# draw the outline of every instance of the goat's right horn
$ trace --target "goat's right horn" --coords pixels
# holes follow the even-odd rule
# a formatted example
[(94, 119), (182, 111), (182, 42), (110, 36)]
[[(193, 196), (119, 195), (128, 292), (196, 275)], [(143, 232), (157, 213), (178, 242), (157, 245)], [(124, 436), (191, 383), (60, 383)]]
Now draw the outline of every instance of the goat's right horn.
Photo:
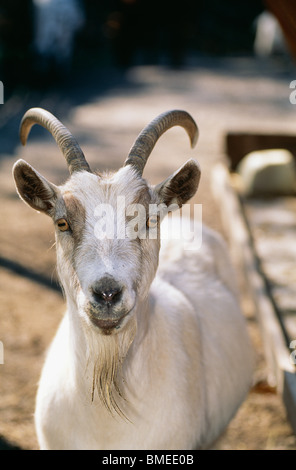
[(184, 128), (189, 136), (191, 144), (191, 147), (194, 147), (197, 141), (198, 135), (198, 129), (196, 124), (192, 117), (186, 111), (178, 110), (173, 110), (162, 113), (144, 128), (137, 138), (129, 153), (129, 154), (123, 166), (131, 165), (142, 175), (145, 166), (149, 156), (161, 135), (173, 126), (180, 126)]
[(31, 108), (23, 116), (20, 127), (20, 139), (23, 145), (25, 145), (30, 131), (34, 124), (39, 124), (51, 133), (62, 152), (66, 160), (70, 174), (75, 172), (84, 170), (90, 172), (91, 170), (79, 145), (68, 129), (53, 115), (49, 112), (41, 108)]

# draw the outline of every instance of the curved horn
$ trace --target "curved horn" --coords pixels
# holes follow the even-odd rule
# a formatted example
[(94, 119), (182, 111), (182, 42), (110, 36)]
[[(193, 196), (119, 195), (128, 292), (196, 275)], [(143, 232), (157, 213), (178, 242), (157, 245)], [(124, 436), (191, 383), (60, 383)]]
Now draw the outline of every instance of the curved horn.
[(184, 128), (189, 136), (192, 149), (195, 145), (198, 137), (198, 129), (196, 124), (192, 117), (187, 112), (180, 110), (172, 110), (161, 114), (157, 117), (149, 124), (144, 128), (137, 138), (129, 153), (129, 154), (123, 166), (131, 165), (142, 175), (145, 166), (149, 156), (161, 135), (173, 126), (180, 126)]
[(41, 108), (31, 108), (23, 116), (20, 127), (20, 139), (22, 144), (25, 145), (30, 131), (34, 124), (39, 124), (50, 132), (54, 138), (62, 152), (66, 160), (70, 174), (75, 172), (84, 170), (90, 172), (91, 170), (80, 147), (75, 139), (66, 127), (53, 115), (49, 112)]

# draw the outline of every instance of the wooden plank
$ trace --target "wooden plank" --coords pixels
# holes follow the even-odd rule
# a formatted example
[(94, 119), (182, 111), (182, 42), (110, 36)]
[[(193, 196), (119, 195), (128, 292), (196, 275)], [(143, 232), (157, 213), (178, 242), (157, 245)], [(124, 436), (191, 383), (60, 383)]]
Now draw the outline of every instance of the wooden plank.
[(287, 134), (267, 134), (247, 132), (227, 132), (225, 140), (225, 152), (229, 157), (231, 164), (231, 169), (234, 170), (245, 155), (253, 151), (269, 149), (281, 148), (289, 150), (293, 155), (296, 160), (296, 136)]
[(284, 334), (278, 320), (275, 310), (266, 290), (265, 282), (260, 273), (247, 225), (242, 213), (240, 202), (236, 192), (231, 185), (229, 172), (225, 165), (219, 163), (214, 168), (212, 174), (212, 190), (219, 206), (223, 225), (229, 241), (231, 253), (236, 268), (243, 274), (246, 286), (253, 300), (260, 329), (262, 336), (267, 364), (270, 372), (270, 381), (273, 381), (282, 397), (286, 407), (288, 416), (294, 431), (296, 434), (296, 378), (295, 367), (290, 358), (291, 351), (288, 347)]
[(283, 328), (288, 338), (287, 344), (296, 338), (296, 251), (295, 247), (296, 229), (296, 197), (274, 197), (271, 199), (263, 199), (257, 198), (245, 199), (243, 203), (246, 216), (254, 245), (255, 251), (260, 261), (261, 271), (268, 286), (268, 291), (273, 300), (274, 305), (283, 325)]

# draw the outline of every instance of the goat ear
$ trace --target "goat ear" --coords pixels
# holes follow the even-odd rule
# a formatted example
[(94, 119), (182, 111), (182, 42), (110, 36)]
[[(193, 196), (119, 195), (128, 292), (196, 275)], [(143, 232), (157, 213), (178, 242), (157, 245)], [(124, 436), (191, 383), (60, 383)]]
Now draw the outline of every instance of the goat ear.
[(190, 159), (178, 170), (166, 180), (155, 187), (155, 191), (157, 192), (161, 202), (168, 206), (176, 204), (180, 207), (190, 199), (195, 193), (198, 187), (201, 173), (199, 165), (194, 159)]
[(18, 160), (13, 167), (13, 174), (18, 194), (27, 204), (37, 211), (41, 211), (51, 216), (57, 199), (58, 193), (58, 189), (56, 186), (49, 182), (24, 160)]

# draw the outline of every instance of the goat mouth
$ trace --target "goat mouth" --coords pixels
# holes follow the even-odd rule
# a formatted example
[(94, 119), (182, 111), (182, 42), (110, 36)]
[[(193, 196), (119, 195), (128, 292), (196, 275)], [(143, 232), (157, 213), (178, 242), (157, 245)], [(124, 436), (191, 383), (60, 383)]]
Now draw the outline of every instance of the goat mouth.
[(104, 319), (96, 317), (92, 315), (91, 316), (91, 322), (97, 327), (106, 335), (112, 334), (115, 330), (119, 330), (124, 319), (131, 313), (134, 308), (134, 305), (128, 312), (124, 313), (121, 317), (113, 319)]
[(109, 320), (104, 320), (92, 317), (91, 320), (93, 324), (103, 330), (105, 334), (110, 334), (113, 329), (118, 328), (123, 318), (122, 316), (120, 319), (113, 320), (107, 319)]

